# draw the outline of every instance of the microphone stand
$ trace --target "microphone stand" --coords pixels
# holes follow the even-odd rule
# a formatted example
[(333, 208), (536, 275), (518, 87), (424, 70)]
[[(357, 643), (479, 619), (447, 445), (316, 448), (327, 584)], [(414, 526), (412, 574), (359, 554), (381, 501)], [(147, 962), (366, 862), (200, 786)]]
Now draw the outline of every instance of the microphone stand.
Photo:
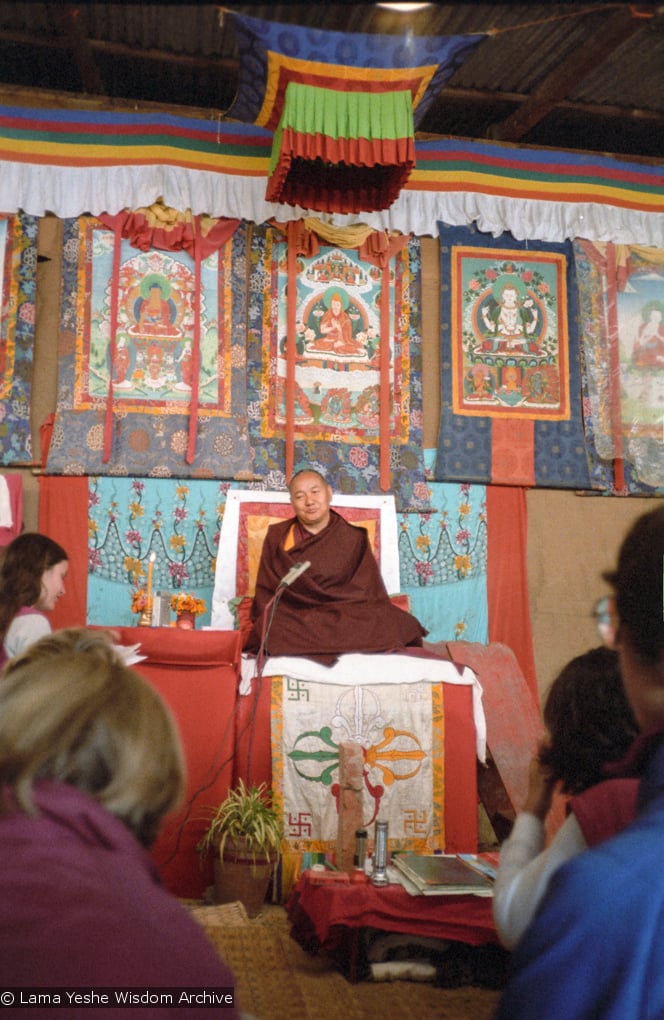
[[(256, 668), (253, 679), (256, 685), (256, 705), (260, 693), (260, 689), (262, 685), (263, 671), (266, 659), (269, 654), (267, 650), (267, 641), (274, 619), (278, 604), (285, 589), (306, 570), (311, 566), (309, 560), (295, 564), (281, 580), (277, 586), (275, 593), (265, 606), (263, 612), (263, 619), (262, 634), (256, 661)], [(253, 731), (251, 732), (249, 742), (247, 765), (247, 775), (251, 777), (251, 762), (253, 738)]]
[(311, 566), (310, 561), (300, 561), (294, 565), (280, 581), (273, 596), (266, 605), (263, 612), (263, 623), (261, 640), (257, 657), (257, 668), (255, 676), (257, 680), (261, 679), (265, 661), (269, 653), (267, 649), (267, 639), (272, 626), (277, 607), (284, 590), (288, 587), (303, 573)]
[(265, 606), (263, 613), (263, 623), (261, 640), (257, 656), (257, 660), (256, 679), (258, 680), (262, 677), (263, 669), (268, 653), (266, 652), (267, 646), (267, 639), (272, 626), (277, 607), (286, 585), (281, 582), (275, 593)]

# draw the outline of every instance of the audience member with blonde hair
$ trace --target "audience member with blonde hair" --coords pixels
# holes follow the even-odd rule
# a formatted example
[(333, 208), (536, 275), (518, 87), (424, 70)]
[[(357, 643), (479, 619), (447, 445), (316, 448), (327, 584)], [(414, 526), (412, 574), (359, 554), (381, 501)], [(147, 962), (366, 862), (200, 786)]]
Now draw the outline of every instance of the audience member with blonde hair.
[[(45, 636), (7, 664), (0, 687), (0, 988), (147, 990), (156, 994), (174, 989), (233, 993), (233, 978), (200, 927), (177, 900), (162, 887), (147, 852), (156, 837), (163, 816), (177, 805), (183, 793), (184, 769), (181, 746), (173, 719), (157, 691), (121, 661), (105, 633), (70, 628)], [(210, 1016), (209, 1009), (191, 1000), (184, 1011), (176, 993), (171, 1001), (160, 999), (136, 1016)], [(233, 1005), (223, 1010), (223, 1017), (239, 1016)], [(52, 1016), (47, 1007), (30, 1016)], [(133, 1015), (118, 1005), (117, 1014)]]

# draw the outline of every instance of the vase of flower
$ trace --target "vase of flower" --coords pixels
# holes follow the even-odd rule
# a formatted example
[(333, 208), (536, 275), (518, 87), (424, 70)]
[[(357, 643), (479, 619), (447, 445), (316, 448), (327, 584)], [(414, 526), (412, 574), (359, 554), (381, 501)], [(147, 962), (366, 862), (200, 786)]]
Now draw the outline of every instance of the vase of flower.
[(138, 626), (151, 626), (152, 618), (152, 601), (144, 588), (137, 588), (132, 591), (131, 610), (134, 614), (139, 614)]
[(191, 593), (177, 593), (171, 596), (171, 609), (176, 613), (176, 626), (182, 629), (195, 629), (196, 623), (196, 618), (206, 611), (206, 606), (204, 600), (198, 598)]

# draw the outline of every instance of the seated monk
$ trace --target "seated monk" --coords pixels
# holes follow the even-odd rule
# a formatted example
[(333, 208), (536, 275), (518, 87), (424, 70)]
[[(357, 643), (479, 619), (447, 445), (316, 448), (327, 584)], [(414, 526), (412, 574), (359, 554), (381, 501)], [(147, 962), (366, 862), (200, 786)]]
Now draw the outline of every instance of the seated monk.
[(251, 615), (253, 626), (245, 645), (246, 650), (256, 653), (260, 650), (267, 606), (287, 572), (298, 562), (309, 561), (310, 567), (282, 591), (273, 618), (267, 613), (269, 629), (264, 652), (270, 656), (301, 655), (330, 666), (343, 653), (357, 652), (370, 653), (402, 650), (409, 646), (421, 647), (426, 631), (415, 617), (394, 605), (390, 600), (370, 545), (366, 529), (349, 523), (331, 508), (332, 489), (317, 471), (306, 469), (294, 475), (288, 488), (295, 516), (270, 526), (266, 534), (259, 566)]

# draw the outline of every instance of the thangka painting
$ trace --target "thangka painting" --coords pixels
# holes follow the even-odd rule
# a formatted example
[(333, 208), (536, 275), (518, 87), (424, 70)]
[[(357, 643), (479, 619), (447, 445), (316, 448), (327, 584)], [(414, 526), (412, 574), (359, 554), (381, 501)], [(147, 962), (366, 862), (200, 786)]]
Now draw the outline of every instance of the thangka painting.
[(472, 228), (449, 228), (441, 225), (441, 342), (442, 388), (441, 419), (435, 471), (436, 480), (573, 488), (590, 487), (581, 416), (580, 379), (576, 320), (576, 289), (571, 245), (518, 241), (506, 233), (495, 239)]
[(0, 215), (0, 291), (2, 298), (0, 317), (0, 463), (7, 465), (32, 462), (32, 449), (30, 413), (34, 341), (37, 250), (37, 218), (20, 213), (15, 215)]
[[(576, 241), (575, 246), (584, 364), (583, 384), (586, 432), (593, 488), (637, 495), (650, 495), (664, 492), (664, 249), (617, 245), (612, 251), (604, 244)], [(616, 461), (621, 464), (621, 478), (616, 477)]]
[[(420, 306), (420, 246), (415, 238), (390, 260), (390, 336), (381, 335), (380, 323), (381, 269), (362, 261), (358, 250), (322, 245), (315, 256), (298, 256), (294, 431), (294, 469), (309, 466), (321, 471), (337, 493), (381, 495), (379, 472), (380, 440), (380, 346), (389, 343), (391, 402), (389, 424), (391, 486), (398, 508), (426, 509), (427, 501), (422, 445), (422, 404)], [(256, 228), (252, 238), (252, 264), (254, 268), (249, 305), (248, 385), (249, 393), (249, 422), (254, 473), (265, 480), (267, 488), (284, 488), (286, 405), (287, 244), (281, 233), (271, 228)]]
[[(58, 406), (46, 471), (52, 474), (77, 474), (227, 478), (244, 477), (250, 460), (246, 429), (245, 347), (242, 304), (245, 291), (244, 241), (234, 236), (200, 263), (200, 288), (196, 287), (194, 258), (186, 251), (137, 250), (93, 216), (65, 221), (63, 255), (63, 296), (61, 313)], [(193, 388), (196, 392), (197, 435), (193, 463), (186, 459)], [(109, 389), (113, 397), (111, 457), (104, 456)], [(199, 314), (199, 345), (194, 348), (194, 318)], [(113, 345), (111, 323), (118, 323)]]
[(197, 618), (196, 627), (209, 626), (221, 522), (229, 483), (207, 480), (138, 479), (90, 477), (88, 489), (88, 598), (87, 623), (100, 625), (137, 626), (140, 610), (132, 611), (133, 592), (146, 591), (149, 569), (153, 595), (160, 591), (190, 593), (205, 602), (205, 611)]

